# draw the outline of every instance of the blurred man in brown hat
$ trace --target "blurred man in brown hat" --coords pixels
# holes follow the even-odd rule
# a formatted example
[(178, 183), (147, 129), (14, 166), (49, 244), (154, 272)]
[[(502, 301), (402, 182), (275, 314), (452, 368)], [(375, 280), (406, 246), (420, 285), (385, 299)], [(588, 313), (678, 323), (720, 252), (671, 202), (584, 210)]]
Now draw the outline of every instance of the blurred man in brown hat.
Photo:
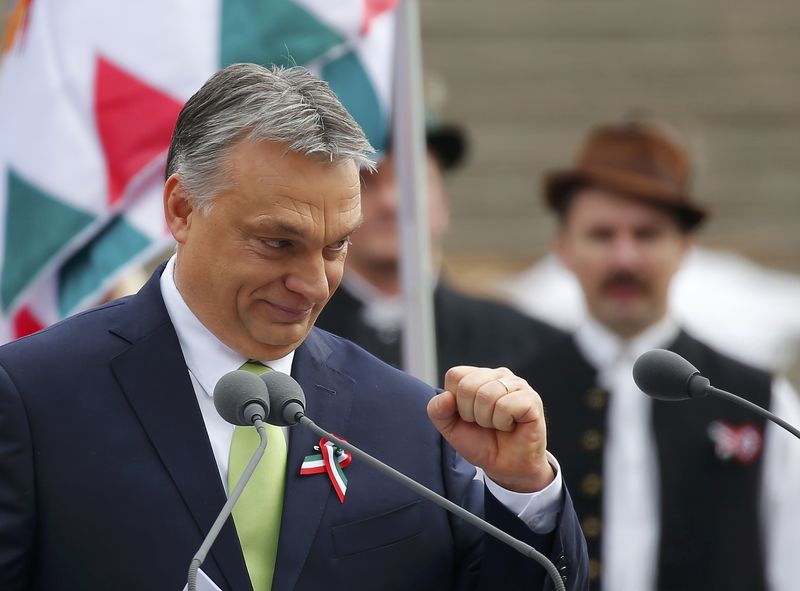
[[(401, 366), (401, 333), (404, 310), (401, 296), (399, 227), (398, 220), (399, 195), (394, 156), (390, 150), (382, 159), (375, 173), (362, 177), (362, 213), (364, 222), (354, 235), (341, 287), (332, 297), (318, 319), (316, 325), (355, 342), (384, 361), (397, 367)], [(549, 343), (561, 336), (561, 331), (499, 303), (462, 294), (451, 287), (440, 277), (433, 292), (437, 362), (442, 386), (444, 371), (455, 364), (514, 367), (544, 350)], [(444, 177), (463, 163), (467, 147), (466, 133), (459, 126), (437, 124), (430, 118), (426, 131), (426, 188), (432, 261), (438, 273), (443, 257), (443, 241), (449, 225), (450, 207)]]
[(592, 588), (608, 591), (797, 589), (795, 574), (800, 555), (797, 540), (800, 524), (800, 447), (788, 434), (728, 402), (705, 398), (685, 405), (651, 401), (637, 389), (630, 374), (635, 359), (650, 348), (668, 348), (684, 356), (718, 387), (739, 393), (793, 422), (800, 417), (798, 399), (787, 382), (719, 354), (682, 330), (668, 313), (668, 286), (708, 213), (690, 198), (691, 164), (687, 153), (666, 131), (648, 123), (630, 122), (593, 128), (584, 141), (573, 168), (549, 173), (544, 182), (545, 199), (560, 219), (554, 248), (582, 287), (588, 314), (576, 332), (534, 359), (520, 372), (542, 396), (553, 436), (550, 442), (564, 469), (574, 479), (575, 503), (590, 548)]

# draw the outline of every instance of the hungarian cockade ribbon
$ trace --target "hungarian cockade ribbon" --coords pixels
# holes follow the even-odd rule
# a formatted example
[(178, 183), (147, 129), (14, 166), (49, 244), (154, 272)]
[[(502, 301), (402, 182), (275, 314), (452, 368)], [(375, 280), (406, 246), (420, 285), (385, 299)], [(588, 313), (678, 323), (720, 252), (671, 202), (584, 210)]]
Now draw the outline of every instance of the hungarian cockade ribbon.
[(323, 437), (314, 449), (320, 452), (305, 456), (300, 471), (300, 475), (307, 475), (323, 473), (327, 473), (334, 489), (341, 503), (343, 504), (348, 484), (348, 480), (344, 473), (343, 469), (351, 463), (352, 459), (351, 454), (340, 448)]

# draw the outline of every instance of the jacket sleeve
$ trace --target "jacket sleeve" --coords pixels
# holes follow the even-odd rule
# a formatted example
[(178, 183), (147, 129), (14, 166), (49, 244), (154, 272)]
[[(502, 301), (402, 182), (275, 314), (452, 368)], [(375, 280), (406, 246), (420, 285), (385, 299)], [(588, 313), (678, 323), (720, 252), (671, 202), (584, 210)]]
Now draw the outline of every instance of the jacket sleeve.
[[(444, 444), (445, 475), (448, 494), (452, 500), (514, 537), (533, 547), (549, 559), (556, 566), (568, 591), (582, 591), (588, 588), (588, 558), (586, 543), (568, 493), (565, 486), (556, 529), (545, 536), (534, 532), (487, 491), (482, 481), (474, 479), (475, 469), (454, 452), (449, 445)], [(451, 525), (459, 559), (453, 588), (463, 590), (493, 591), (497, 589), (514, 590), (550, 590), (555, 587), (542, 566), (491, 536), (479, 532), (472, 526), (452, 516)]]
[(34, 536), (35, 509), (34, 480), (31, 441), (26, 413), (18, 391), (5, 369), (0, 365), (0, 589), (7, 591), (19, 591), (29, 588)]
[[(487, 520), (514, 537), (533, 547), (549, 559), (555, 566), (565, 584), (566, 590), (581, 591), (588, 589), (588, 557), (585, 539), (581, 530), (566, 487), (563, 492), (561, 509), (556, 529), (548, 535), (535, 534), (518, 518), (487, 492), (484, 501)], [(544, 568), (534, 561), (511, 549), (493, 537), (485, 536), (480, 589), (531, 589), (531, 581), (540, 582), (540, 589), (549, 590), (554, 589), (554, 585)]]

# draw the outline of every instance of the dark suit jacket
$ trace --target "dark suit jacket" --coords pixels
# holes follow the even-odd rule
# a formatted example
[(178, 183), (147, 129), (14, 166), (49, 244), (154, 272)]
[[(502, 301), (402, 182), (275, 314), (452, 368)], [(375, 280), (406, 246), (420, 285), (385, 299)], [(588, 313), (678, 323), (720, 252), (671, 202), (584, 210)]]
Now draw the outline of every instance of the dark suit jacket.
[[(445, 282), (439, 281), (433, 295), (433, 304), (435, 320), (437, 361), (441, 386), (445, 371), (456, 365), (471, 365), (487, 367), (505, 366), (513, 370), (546, 350), (551, 343), (559, 342), (565, 336), (560, 330), (543, 322), (521, 314), (507, 306), (489, 300), (467, 296), (452, 289)], [(317, 326), (354, 342), (394, 367), (401, 367), (401, 345), (399, 332), (381, 334), (362, 320), (363, 304), (343, 286), (332, 297), (318, 319)]]
[[(157, 272), (139, 294), (79, 315), (0, 349), (0, 590), (180, 590), (190, 561), (226, 498), (178, 340), (162, 301)], [(317, 442), (311, 433), (295, 426), (290, 436), (284, 510), (273, 590), (537, 588), (545, 578), (542, 570), (515, 553), (485, 541), (473, 530), (356, 460), (345, 470), (350, 483), (345, 503), (340, 505), (325, 475), (299, 476), (300, 464)], [(434, 390), (381, 363), (350, 343), (315, 328), (295, 355), (292, 372), (306, 392), (309, 417), (433, 489), (478, 512), (545, 551), (566, 572), (570, 589), (582, 589), (586, 579), (585, 545), (567, 494), (557, 530), (549, 536), (535, 536), (472, 480), (473, 470), (442, 441), (426, 416), (425, 406)], [(202, 568), (223, 590), (251, 589), (235, 529), (229, 519)]]

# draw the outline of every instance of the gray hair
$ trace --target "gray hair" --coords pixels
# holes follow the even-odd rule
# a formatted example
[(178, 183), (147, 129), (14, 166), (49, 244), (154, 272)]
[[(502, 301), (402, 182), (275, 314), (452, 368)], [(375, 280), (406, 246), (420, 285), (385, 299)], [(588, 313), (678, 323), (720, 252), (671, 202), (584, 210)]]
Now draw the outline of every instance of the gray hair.
[(373, 149), (359, 125), (342, 105), (328, 84), (301, 67), (279, 67), (265, 68), (255, 64), (242, 63), (229, 66), (213, 75), (185, 104), (178, 118), (167, 156), (166, 177), (178, 172), (191, 199), (201, 211), (208, 212), (216, 195), (230, 185), (224, 168), (230, 148), (240, 140), (284, 142), (290, 151), (331, 161), (352, 159), (359, 169), (374, 169)]

